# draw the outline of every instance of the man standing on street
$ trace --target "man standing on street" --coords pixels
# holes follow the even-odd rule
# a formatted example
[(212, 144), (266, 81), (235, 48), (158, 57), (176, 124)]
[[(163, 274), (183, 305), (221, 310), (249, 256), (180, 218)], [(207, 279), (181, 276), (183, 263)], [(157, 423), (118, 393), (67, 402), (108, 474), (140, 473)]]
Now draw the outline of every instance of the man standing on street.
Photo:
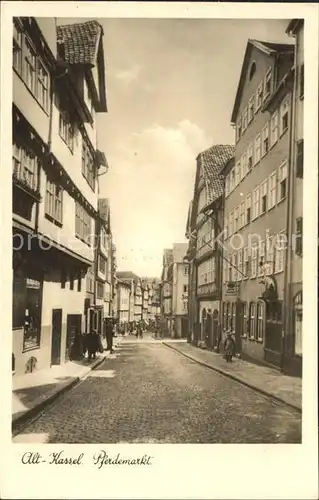
[(113, 351), (113, 326), (112, 319), (107, 319), (106, 330), (107, 349), (108, 350), (109, 350), (111, 354)]

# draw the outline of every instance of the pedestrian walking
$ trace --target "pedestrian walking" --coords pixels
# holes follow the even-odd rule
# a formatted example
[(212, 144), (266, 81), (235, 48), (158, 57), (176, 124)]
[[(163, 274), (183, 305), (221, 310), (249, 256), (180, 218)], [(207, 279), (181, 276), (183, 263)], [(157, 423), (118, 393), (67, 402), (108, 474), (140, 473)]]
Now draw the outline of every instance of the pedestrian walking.
[(224, 342), (224, 349), (225, 357), (227, 362), (232, 362), (232, 358), (234, 354), (235, 344), (235, 343), (230, 331), (228, 331), (227, 334), (226, 338)]
[(113, 351), (113, 324), (112, 319), (108, 319), (106, 325), (106, 333), (107, 349), (111, 354)]
[(96, 359), (96, 352), (99, 351), (99, 338), (96, 330), (93, 330), (92, 332), (87, 335), (86, 344), (88, 352), (88, 359)]

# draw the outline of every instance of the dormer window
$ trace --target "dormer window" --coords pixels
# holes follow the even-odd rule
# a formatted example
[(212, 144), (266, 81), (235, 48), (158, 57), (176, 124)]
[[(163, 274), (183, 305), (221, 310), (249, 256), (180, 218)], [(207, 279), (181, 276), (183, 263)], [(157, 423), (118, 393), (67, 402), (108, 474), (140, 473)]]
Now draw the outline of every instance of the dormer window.
[(256, 71), (256, 63), (253, 61), (250, 68), (249, 75), (249, 80), (251, 81)]

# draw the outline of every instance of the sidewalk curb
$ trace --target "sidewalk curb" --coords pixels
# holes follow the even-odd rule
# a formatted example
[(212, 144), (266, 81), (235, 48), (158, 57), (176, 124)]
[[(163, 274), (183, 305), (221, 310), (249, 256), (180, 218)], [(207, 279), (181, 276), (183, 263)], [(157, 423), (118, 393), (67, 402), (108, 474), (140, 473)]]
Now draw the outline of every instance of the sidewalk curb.
[(81, 375), (77, 376), (65, 384), (62, 388), (58, 390), (50, 396), (34, 407), (29, 409), (21, 415), (14, 419), (12, 419), (12, 434), (18, 426), (23, 424), (42, 411), (44, 408), (73, 387), (78, 383), (92, 371), (96, 369), (100, 365), (109, 357), (104, 354), (102, 357), (97, 359), (95, 363), (88, 367), (90, 369)]
[(226, 371), (199, 360), (192, 356), (183, 352), (176, 347), (169, 344), (170, 343), (163, 342), (163, 345), (177, 352), (187, 358), (222, 375), (236, 381), (241, 384), (254, 390), (264, 395), (290, 407), (296, 411), (302, 414), (302, 409), (298, 406), (288, 402), (280, 397), (277, 396), (267, 391), (253, 385), (243, 380), (235, 375), (230, 373)]

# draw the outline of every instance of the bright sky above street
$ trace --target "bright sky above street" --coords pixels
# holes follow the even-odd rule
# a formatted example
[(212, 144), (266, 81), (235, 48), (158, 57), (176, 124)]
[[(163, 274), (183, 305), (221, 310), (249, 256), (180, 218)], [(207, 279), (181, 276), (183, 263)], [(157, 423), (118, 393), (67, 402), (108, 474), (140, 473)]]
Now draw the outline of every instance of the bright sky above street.
[[(234, 144), (234, 132), (230, 124), (230, 119), (247, 40), (251, 38), (267, 41), (292, 43), (285, 33), (288, 20), (223, 20), (209, 19), (201, 20), (179, 19), (98, 19), (104, 29), (104, 47), (106, 62), (106, 77), (109, 111), (98, 118), (98, 147), (105, 152), (110, 168), (108, 174), (101, 178), (100, 197), (109, 197), (111, 205), (112, 228), (117, 249), (118, 270), (130, 270), (140, 275), (160, 276), (163, 249), (171, 247), (174, 242), (183, 242), (189, 201), (192, 197), (197, 154), (204, 149), (216, 144)], [(60, 19), (58, 23), (81, 22), (81, 19)]]

